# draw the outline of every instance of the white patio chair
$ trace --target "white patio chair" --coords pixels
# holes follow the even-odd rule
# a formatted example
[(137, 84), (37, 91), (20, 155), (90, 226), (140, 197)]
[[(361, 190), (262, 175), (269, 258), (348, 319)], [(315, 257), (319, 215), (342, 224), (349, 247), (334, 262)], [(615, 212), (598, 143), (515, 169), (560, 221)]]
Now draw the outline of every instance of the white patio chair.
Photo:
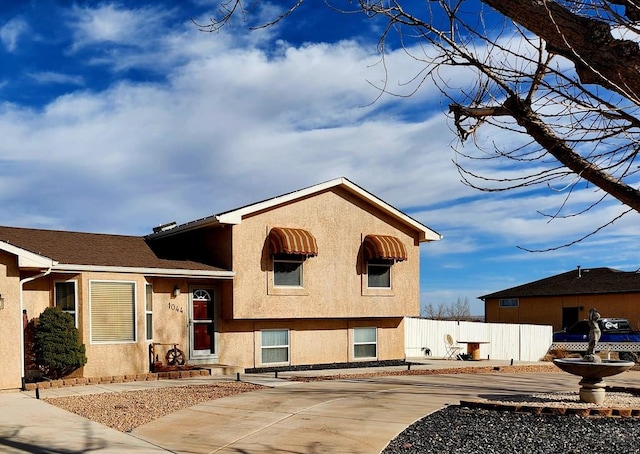
[(460, 359), (459, 355), (462, 348), (455, 345), (453, 338), (450, 334), (445, 334), (444, 337), (446, 354), (444, 359), (449, 359), (451, 360), (456, 359)]

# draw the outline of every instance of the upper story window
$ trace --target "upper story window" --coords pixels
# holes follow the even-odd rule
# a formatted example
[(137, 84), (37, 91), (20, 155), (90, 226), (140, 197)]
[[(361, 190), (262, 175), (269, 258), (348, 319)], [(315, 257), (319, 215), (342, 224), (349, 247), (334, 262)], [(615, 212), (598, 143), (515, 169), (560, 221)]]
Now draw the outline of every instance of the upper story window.
[(70, 314), (74, 319), (75, 326), (78, 327), (77, 312), (77, 308), (76, 281), (68, 281), (64, 282), (56, 282), (54, 286), (54, 296), (55, 306), (60, 307), (61, 310)]
[(275, 254), (273, 260), (273, 274), (274, 286), (286, 286), (303, 287), (303, 256), (298, 255), (280, 254)]
[(388, 235), (367, 235), (363, 242), (363, 253), (366, 266), (366, 287), (373, 289), (392, 289), (392, 267), (395, 262), (399, 261), (403, 261), (407, 259), (407, 254), (405, 246), (398, 238)]
[(519, 305), (519, 299), (515, 298), (512, 298), (508, 299), (500, 299), (499, 302), (499, 307), (518, 307)]
[(289, 291), (303, 291), (304, 281), (304, 263), (306, 259), (318, 255), (318, 250), (317, 243), (314, 236), (309, 232), (303, 229), (275, 227), (270, 230), (268, 238), (270, 250), (273, 261), (273, 277), (272, 284), (274, 289)]
[(390, 260), (371, 259), (367, 261), (367, 287), (372, 288), (391, 288), (391, 273), (392, 261)]

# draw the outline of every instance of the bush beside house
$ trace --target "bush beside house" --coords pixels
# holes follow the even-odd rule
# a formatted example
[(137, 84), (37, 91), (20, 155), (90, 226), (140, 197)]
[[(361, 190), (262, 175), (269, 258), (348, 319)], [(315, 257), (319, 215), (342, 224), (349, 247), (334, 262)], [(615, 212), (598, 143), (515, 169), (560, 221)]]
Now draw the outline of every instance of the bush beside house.
[(36, 323), (35, 330), (34, 346), (36, 362), (43, 374), (48, 377), (54, 379), (60, 378), (70, 374), (77, 369), (85, 365), (87, 361), (85, 345), (81, 343), (79, 332), (74, 325), (73, 317), (57, 307), (51, 307), (44, 310)]

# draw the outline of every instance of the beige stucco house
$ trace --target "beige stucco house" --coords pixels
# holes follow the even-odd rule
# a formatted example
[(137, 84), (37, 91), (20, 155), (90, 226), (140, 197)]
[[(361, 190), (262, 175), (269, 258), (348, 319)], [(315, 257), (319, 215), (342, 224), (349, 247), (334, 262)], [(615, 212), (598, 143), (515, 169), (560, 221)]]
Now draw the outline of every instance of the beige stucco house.
[(404, 359), (403, 316), (419, 316), (420, 243), (442, 239), (440, 235), (343, 177), (248, 206), (181, 225), (163, 225), (144, 237), (0, 227), (0, 330), (3, 334), (0, 346), (0, 389), (23, 387), (33, 365), (25, 360), (24, 328), (48, 306), (58, 306), (72, 314), (87, 350), (88, 362), (76, 375), (90, 377), (146, 373), (150, 367), (149, 345), (155, 343), (155, 352), (160, 362), (172, 344), (178, 344), (190, 365), (225, 365), (248, 369)]

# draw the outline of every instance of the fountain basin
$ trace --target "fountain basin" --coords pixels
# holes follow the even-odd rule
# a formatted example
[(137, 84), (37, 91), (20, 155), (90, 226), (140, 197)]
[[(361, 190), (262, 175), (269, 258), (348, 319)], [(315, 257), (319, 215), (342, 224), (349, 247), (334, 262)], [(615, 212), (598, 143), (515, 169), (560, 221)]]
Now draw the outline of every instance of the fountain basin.
[(633, 361), (613, 360), (590, 361), (578, 358), (553, 359), (554, 364), (561, 369), (566, 372), (574, 375), (581, 376), (579, 395), (582, 402), (598, 404), (599, 405), (603, 403), (605, 398), (605, 390), (606, 384), (603, 379), (605, 377), (616, 375), (629, 369), (635, 365)]
[(587, 361), (579, 358), (565, 358), (561, 359), (553, 359), (555, 365), (564, 371), (571, 374), (583, 377), (583, 379), (592, 380), (601, 379), (605, 377), (616, 375), (629, 369), (635, 365), (633, 361), (613, 360), (603, 360), (600, 362)]

